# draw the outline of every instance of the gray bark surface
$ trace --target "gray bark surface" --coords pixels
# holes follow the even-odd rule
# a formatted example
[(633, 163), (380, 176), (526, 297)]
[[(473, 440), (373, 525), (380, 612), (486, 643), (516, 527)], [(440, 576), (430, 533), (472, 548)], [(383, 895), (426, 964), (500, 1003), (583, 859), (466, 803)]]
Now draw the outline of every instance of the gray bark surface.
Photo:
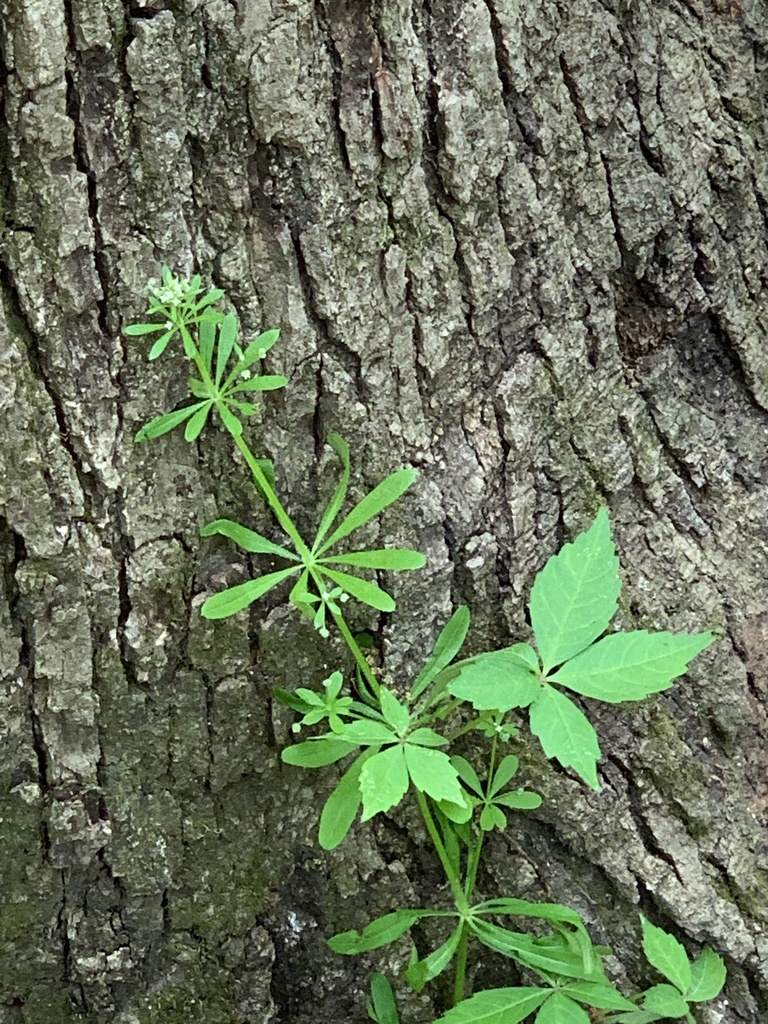
[[(312, 684), (337, 665), (339, 649), (325, 644), (278, 600), (216, 624), (198, 616), (203, 597), (256, 571), (230, 543), (200, 540), (199, 526), (221, 514), (268, 532), (273, 529), (225, 435), (211, 427), (198, 447), (176, 435), (134, 446), (137, 428), (184, 397), (187, 372), (179, 350), (149, 366), (145, 344), (120, 332), (144, 310), (143, 288), (163, 263), (226, 288), (247, 334), (280, 325), (283, 339), (268, 360), (291, 384), (266, 400), (252, 445), (275, 459), (283, 501), (308, 529), (330, 485), (333, 460), (322, 439), (336, 429), (352, 442), (356, 494), (402, 463), (421, 470), (414, 492), (382, 521), (380, 537), (424, 550), (428, 570), (392, 579), (398, 612), (368, 625), (377, 630), (385, 668), (397, 677), (414, 669), (455, 605), (472, 607), (471, 650), (528, 637), (524, 608), (535, 572), (608, 501), (626, 580), (619, 619), (625, 628), (722, 629), (721, 638), (670, 692), (641, 704), (590, 710), (604, 751), (601, 796), (548, 765), (532, 744), (523, 764), (545, 805), (491, 841), (483, 892), (570, 902), (614, 949), (617, 977), (641, 981), (637, 910), (673, 930), (693, 952), (708, 942), (728, 961), (728, 991), (699, 1017), (704, 1024), (757, 1024), (768, 1019), (768, 202), (768, 7), (765, 0), (143, 0), (1, 0), (0, 486), (0, 1024), (175, 1024), (344, 1024), (365, 1019), (363, 991), (371, 965), (401, 964), (409, 943), (384, 958), (340, 959), (324, 946), (328, 936), (398, 906), (435, 898), (441, 881), (410, 809), (360, 827), (339, 852), (325, 855), (316, 844), (318, 814), (334, 772), (303, 773), (279, 763), (291, 720), (269, 700), (272, 685)], [(487, 960), (476, 983), (511, 983), (504, 964)], [(405, 1020), (430, 1022), (436, 1005), (411, 996)]]

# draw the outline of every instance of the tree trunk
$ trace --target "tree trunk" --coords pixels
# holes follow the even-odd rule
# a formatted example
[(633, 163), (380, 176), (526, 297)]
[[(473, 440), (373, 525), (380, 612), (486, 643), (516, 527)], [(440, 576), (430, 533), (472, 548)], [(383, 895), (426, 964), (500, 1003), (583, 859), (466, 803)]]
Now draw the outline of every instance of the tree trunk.
[[(135, 446), (137, 428), (184, 397), (186, 372), (180, 350), (148, 365), (146, 344), (120, 332), (144, 310), (146, 281), (165, 263), (226, 289), (247, 334), (282, 327), (269, 365), (291, 382), (267, 401), (251, 442), (276, 462), (283, 501), (308, 529), (332, 483), (331, 429), (351, 441), (357, 493), (405, 462), (421, 470), (411, 497), (384, 519), (381, 537), (423, 549), (428, 570), (396, 577), (397, 613), (372, 623), (386, 668), (397, 676), (415, 669), (455, 604), (471, 605), (473, 651), (528, 637), (524, 610), (535, 571), (608, 501), (625, 577), (620, 621), (631, 628), (722, 629), (718, 642), (669, 693), (642, 703), (590, 709), (604, 752), (599, 796), (525, 746), (523, 765), (545, 804), (491, 840), (483, 891), (571, 903), (615, 952), (618, 977), (640, 982), (638, 909), (695, 949), (706, 941), (728, 960), (729, 986), (700, 1021), (757, 1024), (768, 1015), (768, 713), (768, 306), (767, 0), (263, 0), (7, 0), (2, 9), (2, 213), (0, 337), (0, 729), (0, 1023), (331, 1024), (364, 1020), (364, 989), (372, 964), (401, 965), (409, 942), (383, 958), (339, 958), (324, 945), (328, 935), (433, 894), (439, 876), (409, 809), (361, 826), (338, 852), (325, 855), (316, 842), (319, 811), (335, 770), (307, 774), (279, 763), (291, 720), (270, 703), (271, 686), (316, 685), (340, 657), (278, 599), (216, 624), (199, 617), (202, 597), (253, 574), (232, 544), (199, 539), (199, 526), (222, 514), (270, 532), (272, 526), (225, 434), (213, 427), (192, 447), (178, 433)], [(431, 1022), (441, 1004), (411, 995), (404, 1022)], [(487, 960), (475, 983), (511, 983), (505, 964)]]

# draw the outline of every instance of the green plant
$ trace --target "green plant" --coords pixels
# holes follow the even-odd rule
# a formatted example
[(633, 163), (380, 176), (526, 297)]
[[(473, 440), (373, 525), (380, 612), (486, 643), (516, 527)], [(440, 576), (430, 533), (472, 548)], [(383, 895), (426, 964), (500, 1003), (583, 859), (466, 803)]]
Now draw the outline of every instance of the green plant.
[[(359, 954), (390, 944), (426, 918), (442, 919), (449, 927), (448, 937), (426, 956), (412, 958), (404, 977), (416, 992), (453, 965), (453, 991), (442, 1024), (513, 1024), (535, 1015), (536, 1024), (589, 1024), (588, 1008), (602, 1013), (605, 1024), (643, 1024), (669, 1018), (694, 1021), (689, 1004), (715, 998), (725, 981), (721, 959), (707, 948), (692, 963), (678, 940), (642, 919), (645, 957), (666, 980), (628, 999), (607, 980), (602, 961), (609, 949), (594, 946), (579, 915), (566, 906), (511, 897), (477, 901), (474, 892), (487, 834), (508, 826), (507, 814), (535, 809), (542, 802), (538, 794), (514, 785), (520, 761), (504, 747), (519, 734), (518, 715), (524, 710), (546, 756), (573, 770), (591, 789), (600, 790), (596, 766), (601, 754), (594, 728), (569, 694), (612, 703), (639, 700), (666, 688), (713, 639), (713, 633), (606, 632), (617, 609), (620, 581), (607, 512), (601, 509), (591, 527), (549, 559), (533, 584), (529, 608), (534, 641), (457, 660), (470, 625), (469, 610), (460, 606), (443, 628), (425, 665), (403, 693), (384, 683), (370, 665), (342, 612), (349, 597), (382, 612), (395, 609), (393, 597), (359, 572), (416, 569), (425, 564), (420, 552), (395, 548), (339, 550), (339, 545), (404, 494), (416, 477), (411, 469), (398, 469), (342, 515), (351, 474), (348, 445), (338, 434), (327, 438), (342, 468), (313, 540), (305, 540), (278, 497), (272, 462), (254, 456), (244, 439), (242, 418), (256, 411), (241, 395), (284, 387), (286, 378), (253, 372), (278, 338), (277, 330), (263, 333), (243, 350), (236, 344), (237, 318), (213, 309), (224, 294), (216, 289), (201, 297), (200, 279), (180, 280), (164, 268), (161, 286), (153, 286), (148, 314), (162, 319), (126, 328), (129, 335), (161, 334), (149, 354), (155, 359), (177, 333), (199, 376), (189, 381), (193, 403), (154, 419), (137, 433), (137, 441), (157, 437), (186, 422), (185, 439), (196, 440), (214, 408), (250, 469), (256, 487), (286, 538), (280, 544), (229, 519), (218, 519), (202, 529), (203, 536), (224, 535), (249, 552), (279, 558), (285, 566), (208, 598), (201, 613), (212, 620), (235, 614), (282, 583), (292, 579), (289, 599), (325, 638), (335, 624), (356, 663), (353, 689), (345, 694), (342, 672), (331, 673), (320, 692), (303, 687), (275, 694), (299, 715), (294, 731), (326, 724), (327, 730), (284, 749), (284, 762), (309, 769), (343, 762), (343, 774), (321, 812), (319, 842), (328, 851), (340, 845), (359, 814), (362, 822), (393, 808), (412, 792), (450, 887), (454, 906), (446, 909), (397, 909), (369, 923), (361, 933), (350, 931), (331, 937), (330, 946), (340, 954)], [(531, 984), (465, 993), (470, 942), (508, 956)], [(399, 1024), (393, 990), (384, 975), (373, 974), (368, 1014), (378, 1024)], [(480, 767), (450, 748), (470, 731), (481, 734), (485, 758)], [(539, 935), (517, 930), (507, 922), (535, 920)]]

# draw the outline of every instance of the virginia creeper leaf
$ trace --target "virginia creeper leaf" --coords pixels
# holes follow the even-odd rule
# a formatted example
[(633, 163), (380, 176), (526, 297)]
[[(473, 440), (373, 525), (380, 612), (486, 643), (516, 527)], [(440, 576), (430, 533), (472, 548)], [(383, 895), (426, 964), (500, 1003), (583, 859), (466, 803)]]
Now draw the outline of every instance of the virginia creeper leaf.
[(721, 958), (708, 947), (704, 947), (700, 956), (691, 966), (691, 982), (689, 987), (684, 993), (685, 999), (697, 1002), (713, 999), (721, 992), (726, 978), (726, 968)]
[(410, 777), (416, 787), (438, 801), (444, 800), (456, 804), (463, 804), (462, 790), (458, 782), (458, 775), (447, 754), (438, 750), (406, 743), (404, 748), (405, 760)]
[(643, 995), (643, 1009), (655, 1013), (664, 1018), (680, 1018), (687, 1015), (689, 1008), (687, 1002), (676, 988), (670, 985), (661, 984), (648, 989)]
[(691, 985), (692, 977), (691, 966), (685, 948), (676, 938), (650, 922), (641, 915), (643, 938), (643, 950), (648, 961), (681, 992), (687, 992)]
[(541, 1007), (535, 1019), (535, 1024), (590, 1024), (590, 1019), (586, 1011), (570, 998), (561, 992), (554, 992)]
[(409, 784), (409, 777), (402, 745), (398, 744), (373, 755), (364, 765), (360, 777), (360, 787), (363, 803), (363, 813), (360, 821), (367, 821), (377, 813), (386, 811), (400, 802), (407, 792)]
[(597, 779), (596, 764), (601, 755), (595, 731), (581, 710), (553, 686), (546, 686), (529, 709), (529, 725), (531, 730), (539, 739), (547, 757), (556, 759), (565, 767), (572, 767), (589, 786), (597, 791), (602, 789)]
[(521, 644), (493, 652), (488, 652), (455, 664), (444, 671), (450, 679), (447, 689), (454, 696), (470, 702), (478, 710), (507, 710), (528, 705), (537, 698), (541, 691), (541, 684), (517, 649), (524, 649), (529, 645)]
[(529, 608), (537, 645), (545, 673), (583, 650), (605, 631), (616, 610), (620, 584), (617, 572), (618, 562), (610, 533), (610, 526), (606, 509), (601, 508), (592, 527), (551, 557), (534, 581)]

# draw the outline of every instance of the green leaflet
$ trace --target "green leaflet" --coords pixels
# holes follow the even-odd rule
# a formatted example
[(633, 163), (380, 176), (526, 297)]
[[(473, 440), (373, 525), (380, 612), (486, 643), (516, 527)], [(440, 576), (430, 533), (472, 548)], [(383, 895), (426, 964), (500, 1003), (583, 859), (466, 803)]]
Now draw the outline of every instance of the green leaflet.
[(259, 578), (225, 590), (207, 599), (203, 604), (201, 613), (205, 618), (218, 619), (230, 616), (243, 609), (284, 580), (298, 571), (295, 567), (267, 574)]
[(556, 759), (565, 767), (572, 767), (591, 788), (600, 791), (601, 787), (597, 780), (596, 765), (601, 755), (595, 731), (581, 710), (553, 686), (545, 686), (529, 710), (529, 725), (531, 730), (539, 739), (547, 757)]
[(685, 634), (677, 635), (666, 632), (651, 633), (642, 630), (626, 633), (617, 633), (607, 636), (563, 665), (550, 679), (586, 696), (613, 703), (630, 700), (638, 700), (668, 687), (676, 677), (684, 674), (690, 661), (713, 641), (715, 635), (710, 632), (691, 635)]
[(392, 988), (386, 977), (376, 971), (371, 977), (370, 984), (370, 998), (367, 1008), (369, 1018), (378, 1024), (400, 1024), (400, 1018)]
[(462, 929), (460, 924), (442, 945), (423, 959), (411, 964), (405, 972), (405, 979), (414, 991), (421, 992), (427, 982), (435, 978), (446, 969), (452, 960), (460, 941)]
[(416, 478), (416, 470), (404, 469), (391, 474), (356, 504), (333, 533), (317, 550), (317, 554), (321, 555), (339, 541), (367, 522), (400, 497), (409, 488)]
[(336, 762), (354, 751), (354, 746), (339, 738), (330, 736), (324, 736), (305, 741), (288, 747), (283, 750), (281, 756), (282, 761), (292, 765), (309, 768), (323, 767)]
[(408, 743), (403, 747), (409, 775), (416, 788), (426, 793), (435, 800), (461, 805), (463, 801), (462, 791), (458, 781), (458, 777), (447, 754), (439, 750)]
[(331, 579), (346, 592), (366, 604), (378, 610), (385, 612), (395, 611), (395, 600), (387, 593), (376, 585), (352, 575), (336, 570), (332, 570), (323, 565), (317, 567), (320, 572)]
[(414, 700), (420, 696), (442, 670), (449, 665), (462, 646), (470, 625), (470, 614), (467, 606), (460, 606), (455, 612), (439, 634), (431, 655), (424, 667), (418, 675), (412, 687), (411, 696)]
[(148, 439), (154, 439), (170, 431), (187, 419), (208, 402), (201, 402), (157, 417), (140, 429), (135, 436), (135, 441), (139, 442)]
[(451, 695), (468, 701), (478, 710), (496, 710), (505, 711), (514, 708), (527, 706), (538, 697), (542, 689), (540, 681), (531, 671), (527, 653), (531, 650), (528, 644), (517, 644), (503, 650), (482, 654), (451, 666), (443, 672), (449, 680), (447, 688)]
[(439, 1024), (518, 1024), (539, 1007), (550, 994), (550, 989), (519, 987), (521, 988), (501, 988), (480, 992), (465, 1000), (450, 1010), (439, 1019)]
[(376, 753), (376, 748), (369, 748), (361, 753), (342, 776), (339, 782), (325, 803), (320, 821), (319, 842), (323, 849), (332, 850), (340, 844), (348, 833), (360, 807), (362, 800), (359, 783), (361, 771), (367, 760)]
[(648, 989), (643, 995), (643, 1009), (665, 1018), (678, 1018), (686, 1016), (689, 1008), (687, 1002), (676, 988), (670, 985), (662, 984)]
[(693, 1002), (706, 1001), (716, 998), (720, 993), (725, 983), (726, 977), (726, 970), (723, 960), (709, 948), (705, 946), (700, 956), (691, 966), (691, 980), (689, 988), (683, 993), (686, 999)]
[(623, 996), (607, 983), (603, 984), (585, 981), (573, 981), (560, 990), (566, 995), (575, 1000), (600, 1009), (621, 1011), (622, 1010), (632, 1011), (636, 1009), (635, 1005)]
[(387, 549), (353, 552), (332, 556), (325, 556), (318, 560), (324, 565), (331, 564), (348, 565), (378, 570), (409, 570), (423, 568), (427, 562), (424, 555), (417, 551), (406, 549), (393, 549)]
[(605, 508), (601, 508), (592, 527), (551, 557), (534, 582), (529, 606), (534, 634), (545, 674), (585, 648), (605, 631), (616, 610), (620, 584), (617, 572), (618, 562), (611, 537), (608, 516)]
[(275, 544), (263, 536), (228, 519), (218, 519), (202, 528), (200, 532), (202, 537), (207, 537), (215, 535), (223, 535), (233, 540), (245, 550), (253, 553), (272, 554), (295, 561), (299, 556), (285, 548)]
[(561, 992), (554, 992), (543, 1004), (536, 1017), (535, 1024), (590, 1024), (590, 1019), (586, 1011), (570, 998)]
[(393, 912), (376, 919), (368, 924), (362, 933), (353, 930), (337, 934), (327, 941), (333, 952), (349, 955), (365, 952), (390, 944), (402, 936), (418, 921), (426, 916), (435, 916), (433, 911), (404, 909)]
[(655, 926), (641, 915), (643, 938), (643, 950), (648, 961), (681, 992), (686, 993), (691, 986), (692, 976), (691, 966), (685, 949), (679, 941), (659, 927)]
[(398, 744), (376, 754), (363, 766), (360, 778), (360, 790), (362, 795), (363, 807), (362, 822), (367, 821), (378, 813), (386, 811), (400, 802), (408, 790), (409, 778), (403, 747)]

